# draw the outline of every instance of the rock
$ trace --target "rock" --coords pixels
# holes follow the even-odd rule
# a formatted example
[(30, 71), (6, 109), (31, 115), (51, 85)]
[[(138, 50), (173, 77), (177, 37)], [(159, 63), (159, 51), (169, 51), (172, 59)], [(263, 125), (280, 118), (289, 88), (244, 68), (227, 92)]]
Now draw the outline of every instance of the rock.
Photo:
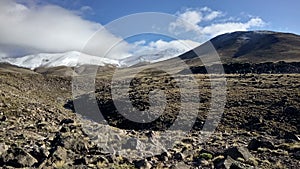
[(210, 162), (209, 164), (209, 161), (202, 159), (200, 161), (201, 166), (209, 166)]
[(298, 160), (300, 160), (300, 151), (297, 151), (293, 153), (294, 158)]
[(79, 159), (75, 159), (73, 164), (76, 165), (86, 165), (87, 163), (87, 162), (86, 158), (77, 158)]
[(178, 165), (177, 163), (175, 167), (175, 165), (166, 167), (166, 168), (179, 169), (188, 169), (192, 167), (188, 165), (183, 162), (179, 162)]
[(63, 119), (60, 123), (60, 125), (65, 124), (75, 123), (74, 122), (74, 120), (70, 119)]
[(45, 146), (38, 147), (40, 146), (38, 146), (34, 146), (32, 150), (31, 152), (30, 150), (30, 154), (34, 157), (40, 162), (41, 162), (48, 157), (50, 153), (45, 147)]
[(286, 132), (284, 136), (284, 139), (289, 140), (293, 140), (300, 141), (299, 135), (298, 137), (296, 134), (295, 134), (291, 132)]
[(134, 150), (138, 149), (141, 144), (141, 143), (138, 139), (134, 138), (129, 138), (126, 143), (122, 144), (122, 149), (130, 149)]
[(174, 154), (173, 157), (175, 160), (180, 161), (184, 159), (184, 157), (182, 153), (178, 152)]
[(64, 106), (62, 106), (66, 109), (68, 109), (74, 112), (75, 112), (74, 104), (72, 100), (67, 100)]
[(0, 116), (0, 121), (3, 121), (1, 122), (6, 121), (7, 117), (5, 116)]
[(135, 161), (134, 164), (136, 168), (143, 169), (151, 169), (152, 165), (149, 163), (147, 159), (142, 159), (144, 160)]
[(62, 138), (61, 133), (59, 133), (59, 132), (55, 134), (55, 136), (51, 142), (51, 140), (53, 138), (48, 138), (50, 139), (51, 143), (51, 147), (64, 146), (64, 142)]
[(167, 152), (163, 152), (162, 154), (155, 156), (161, 161), (168, 161), (168, 160), (171, 156), (171, 154)]
[(1, 158), (2, 156), (2, 160), (4, 164), (4, 165), (11, 166), (16, 168), (25, 167), (31, 167), (38, 162), (35, 158), (28, 153), (22, 149), (18, 147), (10, 147), (6, 152), (2, 153)]
[(224, 160), (223, 165), (224, 165), (226, 169), (230, 169), (231, 165), (236, 161), (234, 160), (230, 157), (226, 157), (228, 158)]
[(214, 168), (221, 168), (222, 164), (223, 165), (225, 158), (223, 155), (219, 155), (221, 156), (218, 156), (213, 159), (212, 159), (214, 166)]
[(275, 149), (273, 148), (275, 147), (272, 142), (266, 140), (260, 139), (260, 140), (255, 138), (251, 140), (247, 147), (250, 150), (255, 150), (255, 152), (258, 148), (262, 147), (271, 149)]
[(289, 116), (290, 115), (295, 116), (299, 116), (300, 114), (300, 112), (296, 107), (292, 106), (287, 106), (289, 107), (285, 107), (283, 111), (283, 113)]
[(65, 133), (66, 132), (70, 132), (70, 129), (68, 127), (64, 126), (60, 129), (60, 132)]
[(226, 150), (225, 149), (225, 154), (230, 156), (232, 158), (236, 160), (239, 158), (243, 158), (243, 159), (247, 160), (252, 157), (252, 156), (248, 150), (246, 148), (242, 147), (232, 147), (230, 148)]
[(71, 151), (81, 154), (85, 154), (88, 150), (88, 144), (85, 140), (77, 138), (78, 139), (74, 139), (64, 138), (64, 147), (69, 150), (73, 150)]
[(4, 143), (0, 143), (0, 155), (1, 157), (2, 153), (6, 152), (8, 150), (9, 146), (8, 146)]
[(67, 151), (64, 147), (58, 146), (56, 151), (54, 152), (52, 156), (56, 161), (65, 160), (67, 157)]
[(236, 161), (230, 157), (228, 157), (224, 162), (224, 167), (227, 169), (254, 169), (254, 167), (250, 165), (237, 161)]

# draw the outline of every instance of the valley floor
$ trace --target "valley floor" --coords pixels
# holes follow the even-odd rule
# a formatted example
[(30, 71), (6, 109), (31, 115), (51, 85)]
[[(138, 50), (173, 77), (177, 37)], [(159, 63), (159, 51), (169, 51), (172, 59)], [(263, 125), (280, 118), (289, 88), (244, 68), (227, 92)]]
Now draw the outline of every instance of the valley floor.
[[(0, 72), (0, 136), (0, 167), (5, 168), (20, 168), (24, 167), (47, 168), (190, 168), (300, 168), (300, 74), (226, 74), (227, 88), (227, 100), (221, 120), (213, 134), (207, 141), (203, 142), (199, 136), (210, 107), (210, 81), (207, 75), (195, 75), (200, 88), (200, 106), (197, 120), (193, 128), (187, 136), (166, 152), (141, 159), (135, 156), (127, 157), (105, 152), (101, 146), (96, 144), (84, 129), (85, 124), (72, 110), (72, 99), (71, 78), (27, 73)], [(96, 95), (100, 106), (105, 106), (107, 120), (121, 138), (127, 136), (138, 136), (146, 139), (148, 134), (159, 135), (159, 122), (143, 129), (122, 119), (118, 119), (119, 115), (107, 111), (114, 111), (110, 102), (112, 98), (109, 94), (109, 82), (102, 79), (97, 79)], [(147, 92), (142, 92), (155, 84), (155, 79), (141, 79), (131, 90), (133, 104), (141, 109), (147, 109)], [(168, 94), (175, 97), (170, 98), (172, 104), (176, 96), (177, 90), (170, 89)], [(172, 86), (173, 80), (158, 79), (157, 82), (163, 82)], [(172, 115), (172, 111), (176, 109), (176, 105), (171, 105), (166, 111)], [(106, 133), (100, 132), (97, 137), (103, 137)], [(150, 132), (153, 128), (157, 131)]]

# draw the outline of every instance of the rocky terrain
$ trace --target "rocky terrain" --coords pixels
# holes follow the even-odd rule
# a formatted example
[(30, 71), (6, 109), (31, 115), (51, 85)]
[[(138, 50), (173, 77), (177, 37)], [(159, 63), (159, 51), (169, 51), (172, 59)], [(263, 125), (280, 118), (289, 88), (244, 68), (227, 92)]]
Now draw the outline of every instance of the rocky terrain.
[[(194, 75), (201, 89), (199, 110), (196, 122), (191, 131), (179, 142), (173, 147), (159, 154), (155, 154), (146, 158), (142, 158), (123, 156), (117, 153), (113, 154), (107, 152), (89, 136), (83, 128), (85, 124), (73, 111), (71, 87), (71, 77), (44, 75), (15, 67), (10, 69), (6, 67), (5, 71), (1, 70), (0, 77), (0, 123), (1, 127), (0, 150), (0, 167), (5, 168), (130, 168), (277, 168), (300, 168), (300, 141), (299, 137), (300, 119), (300, 91), (299, 74), (227, 74), (227, 100), (224, 112), (215, 132), (207, 141), (202, 142), (200, 135), (210, 105), (210, 81), (207, 75), (199, 74)], [(105, 110), (108, 123), (121, 138), (127, 136), (145, 138), (154, 137), (169, 126), (160, 126), (163, 121), (142, 126), (133, 123), (129, 123), (116, 112), (111, 104), (112, 99), (109, 91), (110, 80), (101, 78), (97, 79), (96, 95), (99, 107)], [(149, 106), (147, 98), (148, 91), (158, 87), (167, 93), (169, 107), (166, 111), (169, 119), (175, 117), (177, 109), (171, 104), (176, 102), (176, 85), (172, 79), (166, 80), (166, 76), (152, 77), (141, 76), (134, 80), (130, 91), (132, 104), (141, 110), (145, 110)], [(131, 152), (139, 151), (137, 145), (133, 144), (127, 149)], [(103, 137), (106, 132), (100, 132), (97, 137)], [(97, 122), (98, 126), (105, 128), (103, 124)], [(177, 75), (183, 78), (188, 75)]]

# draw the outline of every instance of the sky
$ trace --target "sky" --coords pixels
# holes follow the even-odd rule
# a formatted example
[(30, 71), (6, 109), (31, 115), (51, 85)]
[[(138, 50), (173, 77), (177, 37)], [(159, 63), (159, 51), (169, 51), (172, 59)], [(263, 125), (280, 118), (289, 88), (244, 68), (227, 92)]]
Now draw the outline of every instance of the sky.
[[(217, 0), (98, 0), (0, 0), (0, 57), (15, 57), (29, 54), (44, 53), (51, 53), (73, 51), (83, 51), (87, 54), (114, 59), (121, 59), (135, 55), (140, 55), (158, 52), (172, 48), (176, 48), (179, 53), (185, 52), (218, 35), (230, 32), (238, 31), (257, 30), (266, 30), (295, 33), (300, 34), (299, 9), (300, 1), (296, 0), (261, 1), (255, 0), (248, 1), (226, 0), (223, 1)], [(163, 32), (163, 35), (155, 34), (138, 34), (134, 36), (124, 37), (124, 33), (137, 31), (144, 26), (152, 27), (159, 32)], [(154, 18), (148, 17), (149, 13), (145, 16), (142, 13), (138, 19), (134, 18), (136, 13), (155, 12), (161, 14)]]

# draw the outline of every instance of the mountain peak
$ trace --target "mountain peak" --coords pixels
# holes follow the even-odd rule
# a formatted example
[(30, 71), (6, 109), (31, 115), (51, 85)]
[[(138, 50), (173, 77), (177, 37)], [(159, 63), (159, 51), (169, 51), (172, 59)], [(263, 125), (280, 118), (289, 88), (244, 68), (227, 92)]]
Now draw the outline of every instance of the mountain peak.
[[(108, 65), (119, 65), (119, 62), (116, 60), (94, 56), (83, 53), (76, 51), (67, 51), (69, 52), (59, 53), (42, 53), (15, 58), (4, 58), (0, 61), (4, 62), (8, 62), (8, 63), (22, 67), (33, 69), (40, 67), (51, 67), (64, 66), (73, 67), (86, 64), (97, 65), (101, 66)], [(85, 59), (80, 59), (83, 58)]]

